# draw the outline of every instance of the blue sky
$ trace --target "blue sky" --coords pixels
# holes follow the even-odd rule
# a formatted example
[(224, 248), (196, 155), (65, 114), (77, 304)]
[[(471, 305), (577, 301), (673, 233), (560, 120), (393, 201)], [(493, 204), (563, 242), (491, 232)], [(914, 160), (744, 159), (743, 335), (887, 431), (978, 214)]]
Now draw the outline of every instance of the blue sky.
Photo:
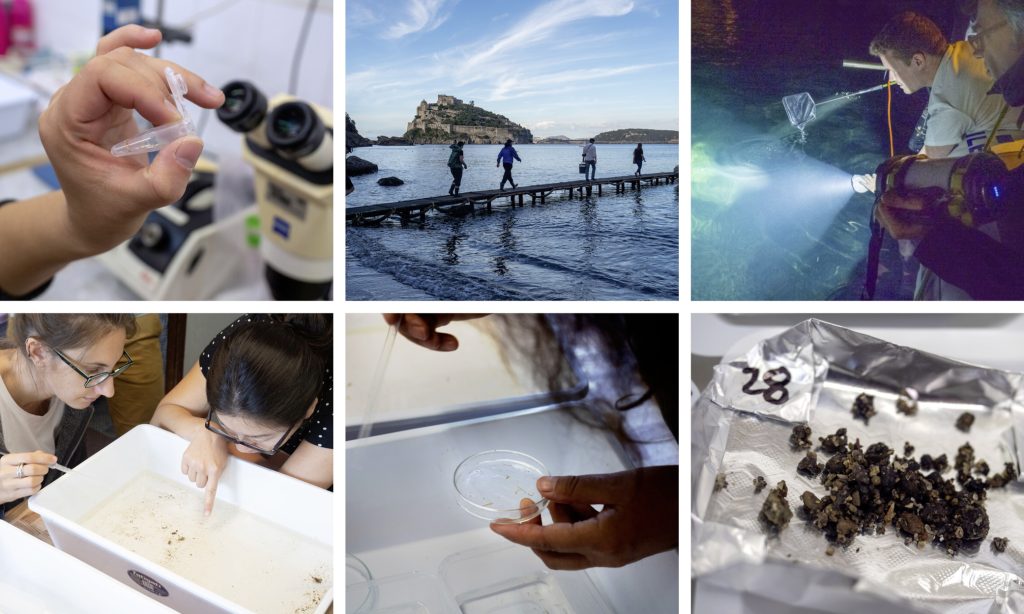
[(439, 93), (451, 95), (506, 116), (532, 130), (535, 137), (559, 135), (583, 137), (618, 128), (678, 129), (678, 85), (679, 65), (678, 0), (360, 0), (348, 0), (346, 12), (346, 109), (364, 137), (401, 136), (422, 98), (433, 103)]

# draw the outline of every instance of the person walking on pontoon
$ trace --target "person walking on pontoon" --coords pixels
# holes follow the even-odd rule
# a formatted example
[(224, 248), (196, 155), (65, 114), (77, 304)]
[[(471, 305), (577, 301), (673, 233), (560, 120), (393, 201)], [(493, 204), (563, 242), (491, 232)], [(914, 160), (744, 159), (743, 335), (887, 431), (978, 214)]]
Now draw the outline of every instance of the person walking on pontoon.
[(596, 160), (597, 162), (595, 139), (591, 138), (588, 144), (584, 146), (582, 154), (583, 160), (587, 167), (585, 177), (589, 182), (596, 178)]
[(642, 143), (638, 143), (638, 144), (633, 153), (633, 164), (635, 164), (637, 168), (635, 172), (635, 176), (640, 176), (642, 167), (643, 164), (646, 160), (643, 153)]
[(463, 146), (465, 145), (464, 141), (458, 141), (457, 143), (450, 145), (451, 152), (448, 162), (453, 178), (449, 191), (449, 195), (458, 195), (460, 189), (463, 170), (469, 168), (464, 159)]
[(499, 190), (503, 191), (506, 180), (515, 190), (516, 186), (512, 178), (513, 159), (517, 161), (522, 162), (513, 146), (513, 141), (508, 139), (498, 155), (496, 167), (504, 165), (504, 174), (500, 183)]

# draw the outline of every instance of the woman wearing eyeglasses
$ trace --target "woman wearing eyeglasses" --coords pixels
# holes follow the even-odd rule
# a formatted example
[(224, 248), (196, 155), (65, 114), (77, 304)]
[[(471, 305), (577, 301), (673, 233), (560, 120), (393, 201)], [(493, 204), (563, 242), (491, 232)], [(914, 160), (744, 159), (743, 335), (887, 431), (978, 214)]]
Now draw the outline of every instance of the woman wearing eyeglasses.
[(132, 360), (124, 350), (126, 339), (136, 331), (135, 317), (130, 314), (18, 314), (10, 317), (5, 345), (0, 351), (0, 464), (0, 504), (10, 503), (38, 492), (47, 477), (50, 464), (59, 463), (73, 467), (84, 457), (83, 436), (93, 413), (92, 403), (101, 396), (114, 397), (114, 378), (131, 366)]
[(333, 485), (332, 316), (328, 314), (280, 315), (251, 315), (241, 316), (212, 340), (188, 374), (167, 394), (158, 406), (151, 422), (191, 441), (183, 456), (181, 469), (197, 487), (206, 489), (204, 513), (211, 513), (218, 481), (230, 454), (264, 465), (325, 489)]

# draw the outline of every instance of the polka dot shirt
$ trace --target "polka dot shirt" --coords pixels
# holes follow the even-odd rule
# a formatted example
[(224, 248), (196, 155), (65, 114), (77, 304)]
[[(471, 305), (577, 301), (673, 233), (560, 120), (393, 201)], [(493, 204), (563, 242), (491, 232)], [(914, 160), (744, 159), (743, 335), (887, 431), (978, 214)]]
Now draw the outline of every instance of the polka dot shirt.
[[(310, 417), (296, 433), (281, 447), (282, 451), (291, 454), (303, 440), (322, 448), (333, 448), (333, 409), (332, 405), (333, 387), (332, 362), (327, 362), (316, 407)], [(200, 368), (204, 377), (208, 374), (214, 353), (218, 346), (218, 342), (223, 342), (236, 326), (251, 322), (277, 324), (268, 314), (245, 314), (221, 331), (205, 348), (199, 359)]]

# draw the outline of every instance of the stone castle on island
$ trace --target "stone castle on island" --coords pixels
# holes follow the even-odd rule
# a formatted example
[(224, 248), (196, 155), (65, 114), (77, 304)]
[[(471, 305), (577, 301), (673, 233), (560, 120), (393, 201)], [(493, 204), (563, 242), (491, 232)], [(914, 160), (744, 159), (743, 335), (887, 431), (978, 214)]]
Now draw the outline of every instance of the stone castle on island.
[(456, 139), (475, 144), (492, 144), (503, 143), (510, 138), (515, 143), (533, 143), (533, 136), (529, 130), (503, 116), (475, 106), (474, 101), (464, 102), (454, 96), (439, 94), (436, 103), (429, 103), (423, 99), (418, 106), (414, 119), (408, 123), (404, 138), (415, 144), (432, 143), (449, 144)]

